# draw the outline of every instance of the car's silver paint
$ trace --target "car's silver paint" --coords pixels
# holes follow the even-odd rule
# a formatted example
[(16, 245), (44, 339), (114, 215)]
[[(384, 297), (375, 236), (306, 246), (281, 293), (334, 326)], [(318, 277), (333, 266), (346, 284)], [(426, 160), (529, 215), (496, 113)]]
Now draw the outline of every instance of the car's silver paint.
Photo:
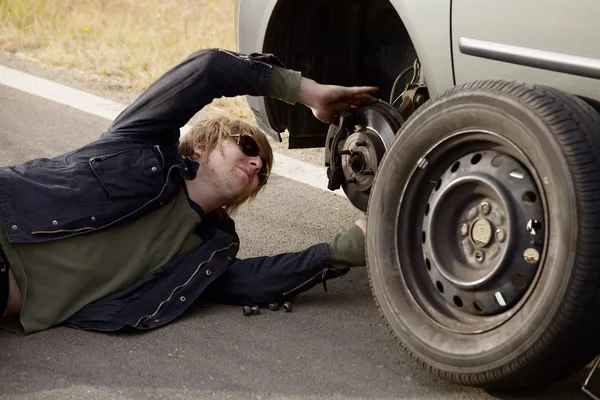
[(488, 59), (507, 62), (520, 65), (527, 66), (558, 72), (562, 72), (591, 78), (600, 79), (600, 59), (577, 56), (564, 53), (552, 52), (529, 48), (473, 39), (463, 37), (459, 39), (459, 47), (462, 54), (470, 55)]
[[(600, 0), (579, 0), (572, 2), (561, 0), (505, 0), (492, 2), (477, 0), (453, 0), (452, 22), (455, 76), (457, 84), (479, 79), (496, 78), (507, 78), (530, 83), (547, 85), (574, 94), (600, 101), (600, 82), (596, 69), (600, 62), (600, 47), (596, 44), (600, 35)], [(492, 47), (500, 48), (492, 43), (521, 47), (520, 54), (526, 56), (500, 61), (482, 58), (480, 53), (475, 56), (461, 51), (461, 40), (465, 43), (465, 38), (487, 42), (488, 55)], [(514, 48), (504, 47), (503, 54), (507, 58), (507, 52), (515, 52)]]

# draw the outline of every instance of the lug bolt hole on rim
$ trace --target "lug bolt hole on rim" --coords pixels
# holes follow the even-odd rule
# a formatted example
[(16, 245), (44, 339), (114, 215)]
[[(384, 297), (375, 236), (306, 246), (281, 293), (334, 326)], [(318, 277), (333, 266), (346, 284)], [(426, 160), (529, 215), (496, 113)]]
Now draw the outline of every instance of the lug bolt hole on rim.
[(429, 270), (431, 270), (431, 264), (429, 260), (430, 259), (426, 259), (426, 268)]
[(527, 284), (526, 280), (524, 276), (520, 274), (515, 274), (512, 279), (512, 282), (514, 286), (520, 289), (524, 289), (525, 288)]
[(504, 297), (501, 292), (496, 292), (494, 296), (496, 301), (498, 304), (499, 305), (504, 307), (507, 305), (505, 300)]
[(479, 312), (484, 312), (484, 307), (483, 302), (482, 302), (479, 300), (475, 300), (473, 303), (473, 307)]
[(478, 153), (479, 154), (475, 154), (471, 159), (471, 164), (475, 165), (476, 164), (482, 159), (482, 155)]
[(454, 304), (458, 307), (462, 308), (463, 307), (463, 303), (460, 297), (458, 296), (454, 296), (453, 298)]
[(491, 165), (495, 167), (500, 167), (504, 162), (504, 156), (497, 156), (492, 160)]
[(541, 222), (535, 219), (530, 219), (527, 224), (526, 230), (532, 235), (535, 235), (542, 230), (543, 226)]
[(510, 172), (509, 176), (515, 179), (524, 179), (524, 172), (521, 170), (517, 169)]
[(524, 203), (531, 204), (535, 203), (537, 201), (537, 197), (535, 193), (531, 191), (527, 191), (523, 196), (522, 199)]
[(452, 165), (451, 172), (454, 173), (460, 168), (460, 162), (456, 162), (453, 166)]
[(443, 284), (439, 281), (437, 281), (436, 285), (438, 290), (439, 290), (440, 293), (444, 293), (444, 289)]

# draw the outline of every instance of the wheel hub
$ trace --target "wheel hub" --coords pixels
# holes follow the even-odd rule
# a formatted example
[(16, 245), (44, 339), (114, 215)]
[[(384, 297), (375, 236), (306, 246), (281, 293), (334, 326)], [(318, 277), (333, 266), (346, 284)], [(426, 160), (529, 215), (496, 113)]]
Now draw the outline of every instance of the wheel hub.
[(330, 127), (326, 138), (325, 157), (325, 163), (329, 180), (328, 187), (331, 191), (341, 187), (344, 191), (353, 205), (362, 211), (366, 211), (371, 188), (378, 168), (383, 156), (393, 141), (395, 135), (403, 121), (397, 110), (387, 103), (380, 101), (374, 101), (367, 106), (343, 112)]
[(385, 153), (385, 147), (383, 142), (379, 136), (366, 130), (354, 133), (347, 138), (342, 150), (342, 169), (346, 180), (345, 185), (354, 185), (354, 191), (364, 192), (370, 190), (374, 177), (374, 173), (377, 169), (381, 154)]
[(471, 153), (458, 160), (443, 173), (430, 195), (423, 220), (422, 231), (423, 254), (428, 275), (434, 288), (449, 304), (468, 313), (478, 315), (492, 315), (504, 312), (517, 303), (533, 280), (543, 247), (543, 209), (534, 179), (515, 158), (493, 151)]

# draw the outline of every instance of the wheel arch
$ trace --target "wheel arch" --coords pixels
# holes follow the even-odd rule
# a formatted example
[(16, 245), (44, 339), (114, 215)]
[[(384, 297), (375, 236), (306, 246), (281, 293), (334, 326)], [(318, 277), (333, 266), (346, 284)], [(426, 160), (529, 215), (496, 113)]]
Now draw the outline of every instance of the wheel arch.
[[(429, 0), (417, 2), (406, 0), (390, 0), (403, 23), (417, 52), (421, 66), (431, 97), (455, 85), (453, 70), (451, 46), (451, 0)], [(428, 26), (426, 31), (422, 26)]]
[[(243, 38), (249, 29), (241, 29), (238, 34), (238, 45), (241, 51), (256, 51), (272, 53), (278, 56), (288, 68), (302, 71), (303, 75), (325, 83), (348, 85), (374, 84), (380, 87), (379, 98), (388, 102), (393, 82), (399, 72), (413, 63), (415, 56), (419, 58), (422, 70), (432, 95), (444, 90), (453, 85), (450, 39), (450, 0), (428, 0), (417, 4), (408, 0), (370, 0), (334, 1), (308, 0), (301, 5), (291, 0), (270, 0), (264, 2), (261, 14), (254, 10), (253, 19), (255, 38)], [(271, 135), (276, 137), (287, 128), (290, 133), (290, 148), (323, 146), (328, 126), (317, 121), (302, 105), (291, 106), (272, 99), (249, 99), (251, 107), (272, 130)], [(370, 51), (365, 47), (357, 51), (357, 41), (364, 40), (367, 35), (372, 37), (365, 40), (378, 49)], [(327, 27), (345, 26), (340, 36), (335, 30)], [(372, 22), (380, 17), (382, 22), (379, 26)], [(397, 43), (386, 43), (393, 37)], [(396, 13), (390, 17), (391, 8)], [(360, 13), (361, 8), (367, 11)]]

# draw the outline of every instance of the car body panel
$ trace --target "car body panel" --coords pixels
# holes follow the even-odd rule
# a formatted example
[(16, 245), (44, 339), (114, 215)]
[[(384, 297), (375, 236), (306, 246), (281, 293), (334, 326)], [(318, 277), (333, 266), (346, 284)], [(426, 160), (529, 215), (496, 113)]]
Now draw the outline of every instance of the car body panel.
[[(600, 76), (600, 48), (594, 40), (600, 36), (600, 26), (597, 22), (600, 17), (600, 3), (596, 0), (580, 0), (576, 2), (565, 2), (561, 0), (503, 0), (492, 5), (488, 2), (477, 0), (453, 0), (452, 21), (454, 64), (456, 85), (475, 80), (502, 77), (530, 83), (547, 85), (589, 99), (600, 100), (600, 79), (574, 75), (576, 64), (582, 61), (597, 70)], [(469, 55), (465, 45), (469, 39), (476, 39), (483, 52), (480, 56)], [(499, 51), (496, 55), (496, 59), (487, 59), (485, 50), (496, 47), (501, 49), (501, 45), (519, 46)], [(547, 58), (544, 69), (529, 65), (543, 66), (538, 62), (541, 57)], [(560, 68), (562, 63), (563, 71), (571, 71), (572, 73), (551, 71)], [(523, 56), (529, 56), (529, 63), (525, 62)], [(578, 60), (574, 56), (587, 57)], [(519, 54), (510, 56), (510, 52)]]

